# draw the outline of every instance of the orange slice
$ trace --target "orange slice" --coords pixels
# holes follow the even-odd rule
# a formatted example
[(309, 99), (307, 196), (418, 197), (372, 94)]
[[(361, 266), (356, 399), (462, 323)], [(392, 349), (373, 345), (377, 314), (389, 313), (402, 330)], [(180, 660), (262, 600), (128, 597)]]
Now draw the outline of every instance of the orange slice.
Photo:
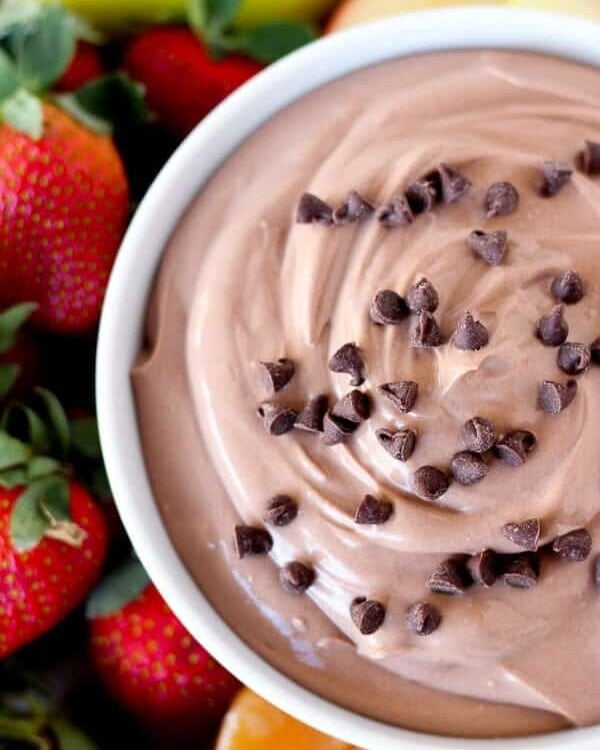
[(320, 733), (290, 717), (262, 699), (248, 689), (243, 689), (236, 698), (224, 719), (215, 750), (358, 750), (351, 746)]

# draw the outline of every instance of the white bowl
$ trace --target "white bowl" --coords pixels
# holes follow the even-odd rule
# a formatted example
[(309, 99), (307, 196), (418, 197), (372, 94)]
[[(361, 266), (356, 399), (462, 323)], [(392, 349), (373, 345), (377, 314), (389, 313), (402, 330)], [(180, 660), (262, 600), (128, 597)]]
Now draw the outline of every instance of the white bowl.
[(295, 53), (264, 71), (225, 101), (192, 132), (163, 169), (139, 207), (124, 240), (112, 274), (101, 320), (97, 365), (97, 401), (101, 440), (108, 474), (119, 511), (139, 557), (171, 608), (193, 635), (233, 674), (269, 701), (300, 720), (336, 737), (370, 750), (416, 750), (446, 748), (465, 750), (590, 750), (600, 748), (600, 726), (522, 739), (488, 740), (455, 739), (416, 733), (363, 717), (319, 697), (284, 676), (256, 654), (219, 617), (182, 564), (162, 524), (147, 476), (137, 425), (130, 370), (141, 346), (147, 299), (166, 242), (193, 197), (218, 166), (254, 130), (287, 104), (318, 86), (364, 66), (395, 57), (445, 49), (486, 47), (524, 50), (552, 54), (600, 67), (600, 25), (560, 15), (493, 7), (470, 7), (417, 13), (390, 18), (327, 37)]

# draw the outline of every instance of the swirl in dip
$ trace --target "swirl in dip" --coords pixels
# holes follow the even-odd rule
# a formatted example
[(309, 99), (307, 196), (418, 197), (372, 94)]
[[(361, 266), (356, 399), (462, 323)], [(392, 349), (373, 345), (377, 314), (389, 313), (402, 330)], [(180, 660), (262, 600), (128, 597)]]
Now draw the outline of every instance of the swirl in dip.
[[(594, 69), (531, 54), (476, 51), (442, 53), (397, 60), (360, 71), (309, 94), (266, 123), (231, 156), (196, 197), (168, 244), (148, 310), (146, 343), (133, 372), (141, 436), (156, 501), (174, 545), (205, 595), (230, 626), (269, 662), (314, 691), (363, 714), (424, 731), (470, 736), (517, 735), (600, 721), (600, 600), (593, 569), (600, 542), (600, 368), (588, 348), (600, 333), (600, 180), (577, 161), (585, 140), (600, 141), (600, 74)], [(266, 402), (300, 411), (311, 397), (326, 393), (331, 407), (352, 390), (349, 373), (330, 370), (329, 359), (346, 343), (355, 343), (364, 362), (365, 381), (355, 387), (369, 398), (370, 415), (339, 444), (327, 445), (321, 434), (295, 428), (277, 437), (267, 430), (256, 408)], [(451, 165), (472, 184), (455, 202), (440, 201), (405, 226), (385, 227), (380, 210), (441, 164)], [(420, 347), (428, 318), (404, 310), (395, 325), (374, 324), (369, 311), (378, 291), (393, 290), (403, 297), (425, 276), (436, 290), (441, 345)], [(333, 225), (295, 221), (300, 196), (308, 191), (335, 209), (353, 189), (378, 209), (359, 220)], [(514, 444), (452, 459), (469, 445), (462, 427), (475, 416), (493, 423), (497, 442), (516, 430), (527, 431)], [(268, 531), (273, 547), (264, 554), (239, 555), (233, 530), (240, 525)], [(282, 526), (264, 521), (270, 497), (288, 495), (298, 507), (297, 517)], [(263, 362), (293, 361), (294, 376), (276, 394), (265, 387)], [(511, 183), (521, 198), (495, 217), (488, 188), (499, 181)], [(568, 291), (552, 280), (567, 271), (576, 271), (583, 282), (583, 298), (555, 310)], [(400, 407), (378, 387), (401, 380), (418, 383), (418, 395)], [(503, 256), (475, 246), (471, 231), (508, 233)], [(281, 570), (293, 560), (307, 567), (286, 573), (296, 587), (308, 570), (315, 578), (303, 594), (281, 583)], [(438, 468), (451, 480), (448, 489), (437, 494), (429, 476), (416, 473), (422, 466)], [(368, 494), (375, 498), (374, 514), (379, 523), (356, 523), (357, 508)], [(414, 431), (415, 447), (394, 452), (391, 440), (406, 428)], [(539, 169), (546, 160), (573, 167), (572, 176), (549, 165), (550, 183)], [(237, 541), (255, 549), (267, 546), (265, 534)], [(488, 552), (487, 586), (481, 584), (480, 551)], [(560, 350), (567, 322), (566, 340), (586, 346)], [(362, 597), (380, 606), (360, 609)]]

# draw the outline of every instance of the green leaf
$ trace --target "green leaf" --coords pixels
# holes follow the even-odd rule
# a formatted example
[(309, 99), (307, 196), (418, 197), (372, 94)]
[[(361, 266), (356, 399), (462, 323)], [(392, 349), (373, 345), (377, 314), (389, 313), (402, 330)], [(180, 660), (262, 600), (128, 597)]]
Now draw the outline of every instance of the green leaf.
[(241, 4), (241, 0), (189, 0), (188, 7), (188, 19), (190, 26), (202, 36), (207, 42), (212, 42), (220, 36), (226, 28), (231, 25)]
[(51, 443), (49, 431), (46, 425), (39, 415), (32, 409), (24, 404), (19, 403), (10, 407), (5, 413), (3, 426), (13, 434), (17, 434), (23, 437), (26, 443), (30, 445), (35, 452), (43, 454), (49, 452), (51, 447)]
[(27, 484), (29, 480), (29, 476), (27, 470), (23, 467), (18, 467), (4, 470), (0, 472), (0, 487), (11, 489), (15, 487)]
[(53, 718), (50, 723), (51, 728), (58, 744), (56, 750), (97, 750), (97, 746), (81, 731), (62, 718)]
[(0, 108), (0, 119), (18, 131), (27, 134), (36, 141), (41, 137), (43, 130), (43, 112), (40, 100), (23, 88), (19, 88), (16, 92), (3, 101)]
[(21, 370), (20, 365), (9, 363), (2, 363), (0, 366), (0, 399), (4, 398), (10, 391), (14, 385), (18, 377)]
[(27, 466), (27, 480), (28, 482), (54, 474), (59, 471), (61, 467), (59, 462), (54, 459), (44, 456), (34, 456), (29, 462)]
[(10, 522), (10, 531), (12, 544), (17, 551), (22, 553), (32, 549), (39, 543), (50, 524), (48, 517), (43, 512), (41, 506), (46, 480), (38, 480), (27, 487), (19, 497), (12, 511)]
[(109, 121), (94, 115), (88, 110), (81, 106), (75, 93), (70, 93), (55, 94), (53, 98), (60, 108), (64, 110), (87, 129), (95, 133), (102, 135), (110, 135), (112, 132), (112, 125)]
[(316, 36), (314, 29), (307, 25), (302, 23), (282, 21), (262, 24), (234, 36), (232, 42), (234, 49), (263, 63), (270, 63), (282, 57), (300, 47), (314, 40)]
[(90, 417), (73, 420), (70, 421), (72, 449), (86, 458), (96, 460), (102, 457), (96, 417)]
[(7, 47), (15, 60), (21, 84), (29, 90), (41, 93), (53, 85), (67, 68), (75, 53), (75, 36), (73, 23), (65, 10), (59, 4), (51, 4), (44, 8), (38, 15), (33, 24), (22, 24), (14, 27), (7, 40)]
[(29, 485), (19, 497), (12, 511), (10, 522), (10, 531), (12, 544), (18, 552), (25, 552), (34, 548), (51, 528), (54, 522), (69, 521), (69, 491), (68, 484), (65, 479), (58, 477), (49, 477), (36, 480)]
[(68, 454), (70, 444), (70, 430), (69, 423), (63, 408), (58, 399), (52, 392), (45, 388), (37, 387), (35, 392), (43, 403), (49, 420), (52, 434), (62, 458)]
[(55, 521), (66, 521), (70, 519), (69, 487), (67, 481), (62, 477), (54, 476), (36, 480), (42, 484), (41, 506), (42, 510), (51, 515)]
[(31, 450), (27, 445), (13, 437), (3, 430), (0, 430), (0, 472), (9, 469), (26, 464), (32, 455)]
[(138, 597), (150, 583), (150, 579), (139, 561), (133, 560), (103, 580), (89, 598), (86, 609), (86, 616), (91, 619), (108, 615), (117, 611)]
[(23, 324), (38, 307), (37, 303), (29, 303), (25, 302), (12, 306), (0, 314), (0, 354), (4, 353), (12, 348), (16, 341), (18, 331)]
[(13, 31), (17, 26), (27, 26), (32, 27), (42, 11), (42, 7), (38, 0), (14, 0), (10, 2), (0, 0), (0, 38), (5, 37)]
[(108, 133), (114, 129), (136, 127), (148, 121), (150, 116), (144, 97), (144, 88), (133, 81), (124, 73), (117, 73), (101, 77), (83, 86), (73, 93), (56, 96), (56, 101), (71, 114), (88, 127), (97, 132)]
[(16, 69), (13, 62), (3, 49), (0, 46), (0, 101), (3, 100), (13, 94), (19, 86), (19, 81)]

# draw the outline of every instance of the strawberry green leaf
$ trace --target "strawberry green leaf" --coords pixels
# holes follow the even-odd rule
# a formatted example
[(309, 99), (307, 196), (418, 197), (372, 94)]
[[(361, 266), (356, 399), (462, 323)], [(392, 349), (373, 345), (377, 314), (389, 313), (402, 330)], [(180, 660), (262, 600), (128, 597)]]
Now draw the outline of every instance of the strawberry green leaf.
[(12, 434), (23, 438), (28, 445), (30, 445), (34, 452), (43, 454), (49, 452), (51, 447), (51, 443), (49, 431), (46, 425), (39, 415), (31, 408), (21, 403), (10, 406), (3, 415), (2, 424), (2, 428), (7, 430)]
[(67, 68), (75, 53), (75, 36), (73, 23), (66, 11), (59, 4), (51, 4), (40, 11), (34, 22), (15, 25), (6, 40), (6, 45), (15, 61), (21, 84), (29, 91), (40, 93), (52, 86)]
[(99, 133), (109, 133), (114, 129), (122, 127), (135, 127), (148, 121), (150, 116), (144, 97), (143, 87), (131, 80), (126, 74), (118, 73), (101, 77), (85, 85), (72, 93), (55, 96), (56, 101), (73, 116), (89, 128)]
[(53, 476), (35, 480), (42, 485), (41, 504), (41, 508), (44, 513), (51, 516), (54, 521), (65, 521), (70, 519), (69, 506), (69, 489), (67, 481), (62, 477)]
[(49, 457), (43, 456), (34, 456), (29, 462), (27, 466), (27, 482), (30, 482), (57, 473), (61, 467), (59, 462)]
[(84, 457), (89, 459), (96, 460), (102, 457), (97, 424), (97, 420), (93, 417), (73, 420), (70, 422), (72, 449)]
[(29, 480), (28, 471), (23, 467), (17, 467), (0, 471), (0, 486), (8, 489), (27, 484)]
[(41, 103), (38, 99), (23, 88), (19, 88), (16, 92), (3, 101), (0, 106), (0, 119), (18, 131), (29, 135), (32, 139), (37, 140), (41, 137), (43, 130), (43, 112)]
[(10, 391), (18, 378), (21, 368), (19, 365), (11, 363), (2, 363), (0, 366), (0, 399), (4, 398)]
[(49, 518), (43, 512), (41, 506), (46, 480), (38, 480), (27, 487), (19, 497), (13, 509), (10, 520), (10, 533), (12, 544), (17, 551), (22, 553), (32, 549), (39, 543), (50, 524)]
[(18, 330), (29, 317), (37, 307), (37, 304), (25, 302), (12, 306), (0, 314), (0, 354), (5, 353), (13, 347), (16, 341)]
[(63, 408), (58, 399), (52, 392), (45, 388), (37, 387), (35, 392), (41, 401), (44, 407), (48, 417), (52, 436), (59, 452), (62, 457), (67, 456), (70, 446), (70, 430), (69, 423)]
[(30, 447), (24, 443), (8, 434), (5, 430), (0, 430), (0, 472), (17, 467), (22, 466), (28, 462), (32, 454)]
[(50, 722), (50, 726), (57, 742), (57, 750), (97, 750), (97, 746), (81, 731), (62, 718), (53, 718)]
[(0, 2), (0, 38), (4, 37), (11, 33), (16, 27), (30, 25), (34, 23), (42, 11), (42, 7), (38, 0), (13, 0), (13, 2), (8, 2)]
[(213, 42), (221, 36), (225, 29), (231, 25), (241, 4), (241, 0), (189, 0), (188, 7), (188, 19), (190, 26), (208, 42)]
[(140, 562), (136, 560), (132, 560), (121, 568), (103, 580), (89, 598), (86, 609), (86, 616), (91, 619), (109, 615), (121, 609), (134, 600), (143, 592), (151, 581)]
[(243, 32), (236, 34), (232, 40), (232, 48), (262, 63), (270, 63), (282, 57), (300, 47), (314, 40), (316, 36), (314, 29), (307, 25), (302, 23), (282, 21), (262, 24)]
[(16, 68), (13, 62), (4, 50), (0, 46), (0, 101), (1, 101), (13, 94), (19, 86), (19, 80)]

